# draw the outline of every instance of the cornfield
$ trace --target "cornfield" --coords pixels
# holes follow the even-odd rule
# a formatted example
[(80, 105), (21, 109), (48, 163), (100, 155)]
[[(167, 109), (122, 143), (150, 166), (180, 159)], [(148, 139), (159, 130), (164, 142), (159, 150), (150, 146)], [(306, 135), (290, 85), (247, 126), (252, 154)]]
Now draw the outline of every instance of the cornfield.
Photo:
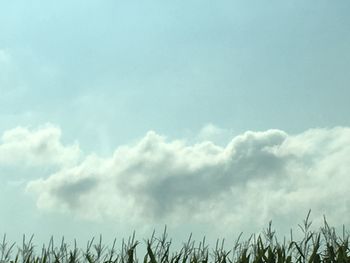
[(246, 242), (240, 242), (241, 234), (233, 244), (230, 250), (224, 249), (224, 240), (216, 242), (215, 247), (211, 249), (206, 243), (205, 238), (197, 244), (190, 237), (177, 252), (171, 250), (172, 241), (168, 239), (166, 228), (158, 239), (153, 231), (152, 237), (143, 242), (146, 250), (142, 258), (138, 257), (136, 251), (139, 247), (140, 242), (135, 239), (135, 233), (126, 241), (122, 242), (121, 248), (116, 249), (116, 238), (110, 247), (103, 245), (101, 235), (98, 242), (93, 239), (88, 242), (85, 249), (78, 249), (76, 242), (70, 247), (63, 239), (59, 245), (55, 246), (52, 238), (47, 246), (43, 245), (38, 252), (33, 243), (33, 235), (28, 240), (24, 235), (22, 245), (17, 247), (15, 243), (8, 243), (5, 234), (0, 245), (0, 263), (115, 263), (250, 263), (289, 263), (293, 262), (304, 263), (316, 263), (320, 262), (331, 263), (343, 263), (350, 262), (349, 247), (349, 235), (345, 233), (344, 225), (342, 238), (337, 236), (334, 228), (330, 227), (324, 218), (324, 226), (317, 232), (310, 232), (310, 211), (300, 227), (303, 234), (302, 240), (295, 242), (292, 237), (288, 243), (284, 237), (283, 243), (279, 243), (271, 228), (271, 222), (262, 236), (252, 235)]

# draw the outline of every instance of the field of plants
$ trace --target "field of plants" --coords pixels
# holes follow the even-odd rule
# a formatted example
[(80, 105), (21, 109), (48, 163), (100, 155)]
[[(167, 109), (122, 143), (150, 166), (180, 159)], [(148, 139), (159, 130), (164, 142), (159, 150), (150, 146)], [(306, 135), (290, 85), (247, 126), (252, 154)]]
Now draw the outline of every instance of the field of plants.
[[(172, 241), (167, 237), (166, 227), (161, 237), (156, 237), (154, 233), (149, 239), (140, 242), (135, 239), (135, 233), (127, 240), (123, 240), (121, 248), (116, 248), (116, 239), (110, 247), (102, 244), (102, 236), (97, 242), (93, 239), (87, 243), (86, 249), (77, 248), (76, 241), (73, 246), (69, 246), (64, 240), (56, 246), (52, 238), (47, 246), (37, 247), (33, 244), (33, 235), (28, 240), (24, 235), (22, 244), (8, 243), (5, 234), (0, 247), (0, 263), (15, 263), (19, 262), (28, 263), (122, 263), (234, 263), (245, 263), (252, 262), (257, 263), (310, 262), (325, 262), (329, 263), (336, 262), (350, 262), (348, 235), (343, 225), (343, 232), (341, 237), (337, 236), (334, 228), (328, 225), (324, 218), (324, 226), (317, 232), (310, 231), (311, 221), (309, 221), (310, 211), (300, 227), (304, 237), (298, 241), (293, 240), (292, 232), (289, 240), (284, 239), (282, 243), (277, 240), (271, 227), (271, 221), (268, 227), (262, 234), (257, 236), (253, 235), (246, 241), (241, 242), (239, 237), (232, 245), (232, 249), (225, 249), (224, 240), (218, 240), (215, 247), (211, 248), (207, 245), (205, 238), (197, 243), (190, 237), (178, 251), (172, 251)], [(139, 257), (137, 252), (143, 244), (146, 250)]]

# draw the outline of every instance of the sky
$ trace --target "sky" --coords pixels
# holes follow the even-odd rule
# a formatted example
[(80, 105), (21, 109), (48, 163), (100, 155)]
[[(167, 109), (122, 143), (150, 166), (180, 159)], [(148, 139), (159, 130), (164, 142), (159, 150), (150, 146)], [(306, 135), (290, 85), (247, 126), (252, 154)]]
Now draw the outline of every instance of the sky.
[(19, 240), (23, 234), (34, 235), (37, 243), (46, 242), (52, 235), (82, 242), (101, 233), (106, 241), (129, 236), (135, 230), (140, 241), (155, 230), (161, 233), (165, 225), (175, 241), (185, 241), (191, 232), (199, 241), (205, 234), (210, 241), (225, 237), (233, 240), (242, 231), (248, 236), (266, 229), (270, 220), (280, 237), (289, 235), (290, 227), (296, 230), (310, 209), (315, 229), (323, 224), (323, 214), (334, 227), (350, 224), (350, 198), (348, 194), (350, 165), (350, 74), (350, 2), (346, 0), (277, 1), (247, 0), (128, 1), (108, 0), (42, 1), (0, 0), (0, 234), (6, 233), (11, 240)]

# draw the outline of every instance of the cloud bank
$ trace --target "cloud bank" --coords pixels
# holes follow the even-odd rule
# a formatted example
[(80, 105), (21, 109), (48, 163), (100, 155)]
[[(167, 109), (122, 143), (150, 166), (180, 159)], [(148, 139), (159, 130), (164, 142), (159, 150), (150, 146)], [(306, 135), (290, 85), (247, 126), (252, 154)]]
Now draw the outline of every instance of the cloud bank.
[(350, 182), (350, 128), (340, 127), (329, 129), (312, 129), (293, 136), (279, 130), (271, 130), (260, 132), (249, 131), (234, 137), (224, 148), (208, 141), (190, 145), (183, 140), (170, 140), (152, 131), (148, 133), (135, 144), (119, 146), (111, 157), (104, 158), (94, 154), (88, 155), (78, 162), (81, 152), (77, 145), (65, 146), (60, 140), (60, 129), (51, 125), (32, 131), (21, 127), (4, 133), (0, 147), (0, 165), (21, 162), (38, 165), (49, 163), (60, 166), (54, 174), (28, 182), (26, 189), (36, 197), (38, 209), (56, 213), (68, 213), (87, 220), (112, 220), (137, 224), (151, 224), (157, 222), (170, 224), (199, 223), (209, 223), (224, 228), (228, 226), (243, 230), (247, 225), (253, 229), (262, 229), (270, 220), (282, 224), (289, 224), (298, 222), (305, 217), (306, 212), (311, 208), (314, 216), (322, 220), (323, 213), (335, 224), (349, 224), (350, 200), (348, 189)]
[(17, 165), (22, 166), (45, 166), (50, 165), (60, 167), (68, 166), (74, 164), (79, 160), (81, 153), (78, 145), (76, 144), (69, 146), (63, 145), (61, 141), (61, 131), (58, 127), (48, 124), (35, 130), (30, 130), (29, 128), (19, 127), (4, 132), (0, 139), (0, 166), (13, 166)]

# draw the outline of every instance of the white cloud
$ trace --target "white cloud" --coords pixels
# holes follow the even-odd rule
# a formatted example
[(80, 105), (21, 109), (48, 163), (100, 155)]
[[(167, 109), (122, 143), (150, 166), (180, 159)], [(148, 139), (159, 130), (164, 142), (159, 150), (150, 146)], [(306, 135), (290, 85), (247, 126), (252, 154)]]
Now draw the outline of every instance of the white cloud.
[(106, 158), (91, 155), (78, 165), (63, 169), (48, 177), (33, 181), (28, 184), (27, 191), (37, 193), (37, 206), (42, 210), (68, 212), (87, 219), (118, 219), (122, 221), (144, 224), (148, 222), (184, 223), (188, 222), (211, 223), (224, 229), (228, 226), (238, 229), (258, 229), (265, 226), (270, 219), (279, 224), (300, 222), (311, 207), (314, 216), (321, 220), (324, 213), (331, 220), (342, 219), (334, 223), (350, 223), (350, 195), (347, 194), (350, 183), (350, 128), (338, 128), (330, 129), (313, 129), (297, 135), (289, 135), (279, 130), (270, 130), (263, 132), (247, 132), (236, 137), (224, 148), (210, 142), (188, 145), (183, 141), (170, 141), (154, 132), (150, 132), (135, 145), (127, 145), (117, 148), (113, 156)]
[(76, 144), (68, 146), (63, 145), (61, 141), (61, 131), (58, 127), (48, 124), (37, 129), (33, 130), (23, 127), (19, 127), (4, 132), (1, 137), (0, 144), (0, 166), (53, 166), (62, 167), (76, 164), (79, 159), (81, 152), (78, 145)]
[(199, 132), (196, 136), (196, 142), (210, 141), (219, 145), (226, 145), (228, 141), (230, 141), (232, 138), (233, 131), (228, 129), (224, 129), (217, 126), (211, 123), (208, 123), (202, 127)]
[(211, 123), (208, 123), (201, 129), (198, 135), (198, 139), (202, 140), (211, 140), (216, 137), (221, 135), (224, 131), (224, 130), (218, 127)]

